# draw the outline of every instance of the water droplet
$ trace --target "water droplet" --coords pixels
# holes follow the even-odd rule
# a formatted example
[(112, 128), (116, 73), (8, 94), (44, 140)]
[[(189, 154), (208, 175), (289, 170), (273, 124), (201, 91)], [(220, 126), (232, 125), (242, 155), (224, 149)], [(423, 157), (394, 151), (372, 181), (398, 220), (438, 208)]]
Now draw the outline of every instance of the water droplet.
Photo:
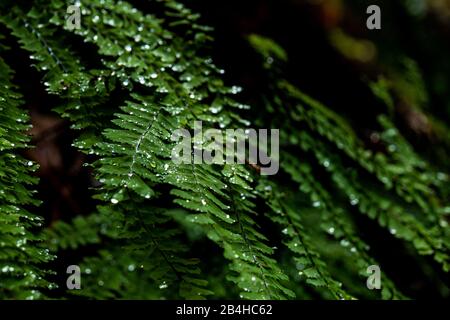
[(105, 23), (111, 26), (115, 26), (115, 22), (114, 19), (111, 18), (107, 20), (106, 19)]
[(231, 89), (232, 94), (236, 94), (242, 91), (242, 88), (238, 86), (232, 86)]
[(5, 266), (2, 268), (2, 272), (6, 273), (7, 272), (13, 272), (14, 270), (14, 268), (10, 266)]
[(54, 284), (52, 284), (52, 283), (48, 285), (48, 289), (52, 290), (53, 289), (57, 288), (58, 286)]
[(350, 195), (350, 204), (353, 206), (357, 205), (359, 203), (359, 199), (354, 195), (352, 195), (354, 194)]
[(350, 244), (349, 241), (348, 241), (344, 239), (340, 241), (340, 244), (344, 247), (346, 247)]
[(128, 267), (128, 271), (130, 271), (131, 272), (135, 270), (135, 265), (134, 264), (130, 264)]
[(397, 149), (396, 145), (389, 145), (388, 147), (388, 151), (391, 152), (395, 152)]
[(220, 112), (222, 108), (220, 107), (210, 107), (210, 111), (214, 114), (216, 114)]

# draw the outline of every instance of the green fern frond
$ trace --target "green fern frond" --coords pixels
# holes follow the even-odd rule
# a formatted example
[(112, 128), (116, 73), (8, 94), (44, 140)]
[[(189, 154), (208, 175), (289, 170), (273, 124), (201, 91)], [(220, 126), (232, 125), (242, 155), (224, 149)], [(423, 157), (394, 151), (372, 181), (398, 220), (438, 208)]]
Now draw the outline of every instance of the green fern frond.
[(258, 187), (266, 199), (272, 211), (268, 215), (273, 221), (279, 224), (286, 239), (284, 244), (292, 252), (298, 273), (300, 277), (304, 276), (306, 279), (306, 283), (316, 287), (323, 287), (330, 292), (335, 299), (351, 299), (354, 298), (342, 289), (342, 283), (332, 278), (324, 261), (313, 245), (311, 238), (306, 231), (304, 222), (302, 221), (301, 214), (293, 202), (286, 193), (289, 191), (278, 191), (278, 185), (271, 183), (262, 183)]
[[(13, 85), (13, 72), (6, 63), (12, 53), (5, 45), (0, 48), (0, 102), (0, 298), (40, 298), (55, 286), (46, 280), (48, 268), (60, 267), (69, 254), (82, 271), (81, 290), (66, 290), (61, 298), (115, 299), (202, 299), (209, 298), (286, 299), (318, 297), (329, 299), (350, 299), (365, 298), (404, 299), (397, 283), (382, 270), (382, 291), (369, 291), (366, 286), (367, 267), (379, 264), (357, 222), (363, 219), (378, 231), (397, 239), (411, 257), (427, 256), (440, 264), (445, 273), (449, 271), (448, 176), (420, 155), (388, 116), (379, 114), (376, 136), (379, 149), (368, 147), (351, 121), (299, 89), (286, 71), (292, 57), (272, 39), (250, 34), (248, 40), (261, 56), (262, 89), (249, 99), (252, 108), (235, 98), (242, 88), (226, 84), (223, 70), (217, 67), (205, 49), (213, 43), (212, 29), (202, 24), (199, 15), (175, 0), (154, 0), (144, 3), (107, 0), (78, 0), (82, 15), (82, 28), (70, 28), (66, 25), (68, 0), (37, 1), (30, 4), (6, 2), (1, 4), (0, 23), (7, 31), (4, 37), (29, 57), (29, 63), (40, 77), (48, 109), (67, 120), (76, 136), (71, 147), (83, 154), (83, 164), (89, 168), (91, 212), (78, 212), (74, 219), (51, 220), (43, 235), (38, 228), (44, 220), (31, 212), (40, 202), (35, 192), (34, 163), (19, 155), (29, 147), (27, 116), (21, 107), (25, 99), (19, 94), (24, 88)], [(258, 174), (261, 164), (238, 158), (226, 148), (221, 156), (236, 163), (196, 163), (202, 150), (212, 151), (214, 143), (207, 144), (197, 131), (200, 120), (204, 129), (241, 129), (249, 146), (246, 130), (252, 126), (280, 129), (280, 173), (269, 179)], [(369, 84), (375, 94), (386, 104), (392, 116), (397, 103), (392, 92), (407, 97), (421, 108), (429, 99), (419, 68), (412, 60), (406, 60), (407, 75), (399, 80), (385, 79)], [(176, 160), (174, 152), (184, 134), (190, 138), (187, 164)], [(61, 258), (51, 265), (49, 249)], [(236, 139), (226, 136), (224, 145), (234, 145)], [(152, 13), (143, 13), (148, 4)]]
[(41, 289), (46, 288), (51, 284), (44, 279), (45, 272), (42, 266), (52, 258), (48, 250), (41, 246), (42, 236), (39, 232), (39, 228), (42, 224), (43, 219), (28, 210), (29, 206), (38, 206), (40, 202), (33, 197), (33, 187), (36, 183), (36, 178), (31, 175), (36, 167), (35, 163), (24, 158), (16, 153), (28, 147), (29, 137), (25, 134), (29, 128), (28, 117), (21, 108), (23, 103), (22, 96), (17, 92), (17, 88), (11, 81), (13, 73), (7, 64), (0, 57), (0, 68), (2, 72), (0, 76), (0, 226), (0, 299), (35, 299), (41, 297)]

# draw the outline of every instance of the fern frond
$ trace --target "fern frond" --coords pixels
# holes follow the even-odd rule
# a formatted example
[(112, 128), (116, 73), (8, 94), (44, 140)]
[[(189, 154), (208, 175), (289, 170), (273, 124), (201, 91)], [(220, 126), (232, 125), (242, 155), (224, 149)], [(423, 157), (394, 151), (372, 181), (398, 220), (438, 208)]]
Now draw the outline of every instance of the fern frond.
[[(358, 230), (359, 222), (372, 224), (374, 232), (386, 230), (388, 240), (399, 239), (407, 254), (416, 259), (432, 258), (449, 271), (448, 175), (439, 171), (414, 149), (391, 118), (380, 114), (375, 135), (379, 149), (369, 149), (352, 122), (299, 89), (285, 72), (290, 60), (286, 51), (273, 40), (255, 35), (247, 38), (263, 58), (259, 92), (249, 94), (254, 108), (235, 100), (240, 87), (227, 85), (223, 73), (205, 51), (213, 39), (210, 28), (200, 23), (200, 16), (176, 0), (150, 0), (151, 14), (144, 13), (148, 4), (110, 0), (78, 0), (82, 15), (81, 28), (69, 28), (66, 23), (68, 2), (64, 0), (37, 0), (30, 4), (1, 2), (0, 25), (6, 27), (6, 38), (30, 58), (30, 64), (41, 78), (49, 108), (68, 120), (76, 136), (71, 147), (82, 152), (91, 180), (84, 184), (91, 188), (89, 202), (94, 209), (69, 220), (52, 221), (43, 235), (39, 229), (42, 219), (28, 211), (38, 205), (33, 189), (37, 179), (33, 177), (34, 163), (18, 155), (30, 145), (26, 134), (28, 118), (21, 109), (24, 88), (13, 86), (13, 72), (0, 57), (0, 249), (0, 298), (37, 298), (54, 286), (44, 279), (44, 265), (52, 258), (47, 249), (61, 256), (54, 265), (64, 264), (68, 254), (82, 269), (81, 290), (65, 291), (62, 298), (115, 299), (202, 299), (209, 298), (284, 299), (317, 297), (339, 299), (374, 298), (399, 299), (405, 298), (382, 265), (382, 291), (371, 291), (366, 287), (367, 267), (378, 264), (376, 246)], [(250, 125), (280, 129), (280, 173), (268, 179), (257, 174), (260, 165), (230, 153), (228, 147), (241, 138), (226, 135), (224, 143), (207, 144), (198, 132), (200, 121), (204, 130), (249, 129)], [(413, 60), (406, 60), (406, 76), (397, 81), (372, 83), (373, 92), (387, 104), (392, 117), (396, 102), (390, 91), (409, 98), (421, 108), (428, 100), (427, 89)], [(203, 151), (212, 151), (213, 145), (222, 144), (224, 162), (208, 164), (196, 161)], [(174, 138), (180, 131), (188, 137), (189, 151), (180, 164), (173, 153), (180, 144)], [(245, 147), (252, 143), (245, 132)], [(422, 272), (434, 268), (425, 263)], [(0, 45), (0, 56), (8, 48)]]
[[(234, 271), (239, 275), (232, 280), (237, 282), (244, 291), (243, 296), (254, 298), (288, 297), (292, 293), (279, 283), (288, 279), (276, 266), (276, 262), (268, 257), (273, 252), (263, 244), (263, 236), (255, 230), (248, 211), (250, 203), (238, 208), (231, 209), (232, 200), (217, 186), (205, 193), (204, 183), (226, 186), (226, 177), (202, 166), (180, 166), (170, 169), (169, 157), (173, 144), (168, 140), (175, 129), (192, 127), (194, 119), (224, 126), (233, 122), (245, 122), (230, 111), (220, 111), (224, 105), (240, 108), (244, 107), (226, 96), (235, 92), (236, 88), (228, 88), (218, 79), (211, 81), (212, 75), (220, 72), (209, 60), (198, 56), (196, 44), (187, 42), (164, 28), (160, 20), (152, 16), (145, 16), (125, 3), (117, 4), (111, 0), (101, 4), (97, 2), (82, 3), (93, 19), (86, 20), (83, 31), (72, 32), (98, 47), (98, 53), (106, 57), (102, 62), (107, 72), (121, 84), (122, 90), (133, 91), (140, 86), (145, 94), (131, 94), (129, 99), (113, 121), (116, 127), (104, 131), (105, 142), (94, 145), (82, 135), (75, 145), (100, 157), (99, 161), (94, 164), (102, 187), (98, 197), (111, 205), (119, 212), (122, 204), (130, 200), (151, 202), (161, 196), (155, 192), (162, 183), (176, 187), (171, 192), (176, 203), (195, 212), (202, 211), (214, 222), (214, 231), (220, 238), (211, 237), (225, 249), (225, 256), (235, 263)], [(84, 123), (84, 119), (77, 118), (74, 108), (65, 108), (61, 111), (71, 118), (76, 128), (88, 128), (99, 134), (99, 129)], [(83, 83), (70, 83), (75, 88), (65, 95), (72, 99), (83, 98), (87, 90), (81, 90), (90, 82), (89, 78)], [(62, 26), (65, 20), (56, 14), (49, 20), (55, 25)], [(248, 257), (236, 258), (234, 253), (242, 249), (248, 252)], [(103, 213), (116, 219), (120, 213), (114, 214), (103, 207)], [(205, 31), (198, 26), (194, 30), (196, 38)], [(205, 99), (213, 99), (212, 107), (204, 103)], [(130, 33), (122, 32), (125, 25)], [(153, 32), (140, 32), (145, 28)], [(60, 76), (64, 79), (65, 67)], [(50, 87), (55, 92), (62, 89)], [(54, 6), (62, 6), (56, 0)], [(126, 223), (118, 219), (117, 224)], [(197, 183), (190, 187), (189, 182)], [(29, 51), (34, 48), (25, 46)]]
[[(368, 252), (369, 247), (357, 234), (343, 213), (343, 209), (338, 206), (332, 199), (331, 195), (315, 180), (311, 166), (306, 163), (297, 165), (293, 158), (286, 154), (286, 160), (283, 167), (299, 185), (299, 190), (309, 195), (313, 206), (321, 209), (322, 217), (324, 223), (321, 226), (326, 233), (332, 235), (342, 246), (348, 250), (350, 257), (354, 260), (360, 275), (363, 277), (367, 276), (366, 271), (367, 267), (371, 265), (379, 265), (370, 256)], [(384, 275), (384, 284), (382, 292), (383, 298), (400, 298), (403, 296), (396, 290), (395, 286), (389, 278)]]
[(297, 271), (300, 277), (304, 276), (307, 283), (315, 287), (323, 287), (331, 293), (333, 298), (340, 299), (352, 299), (353, 297), (347, 293), (341, 288), (343, 284), (336, 280), (329, 274), (327, 266), (320, 255), (314, 247), (312, 241), (305, 228), (302, 219), (300, 210), (296, 209), (292, 201), (286, 193), (282, 191), (278, 191), (279, 189), (277, 185), (272, 183), (264, 182), (259, 186), (260, 191), (266, 199), (272, 211), (267, 215), (281, 227), (286, 239), (284, 244), (292, 252)]
[(52, 258), (47, 249), (43, 248), (40, 244), (43, 239), (38, 227), (42, 226), (43, 218), (28, 211), (28, 207), (38, 206), (40, 202), (33, 197), (33, 186), (37, 181), (31, 174), (36, 167), (34, 163), (20, 156), (18, 152), (28, 146), (29, 139), (25, 132), (29, 129), (28, 117), (21, 108), (23, 101), (15, 86), (11, 83), (12, 71), (2, 58), (0, 58), (0, 68), (2, 72), (0, 76), (0, 249), (0, 297), (4, 299), (35, 299), (41, 297), (41, 290), (52, 285), (44, 279), (46, 273), (43, 265)]

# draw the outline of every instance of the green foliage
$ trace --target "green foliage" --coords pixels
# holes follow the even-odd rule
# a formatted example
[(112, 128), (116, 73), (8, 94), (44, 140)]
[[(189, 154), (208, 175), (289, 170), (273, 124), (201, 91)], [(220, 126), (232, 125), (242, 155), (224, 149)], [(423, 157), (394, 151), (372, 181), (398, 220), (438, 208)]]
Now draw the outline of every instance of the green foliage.
[[(225, 85), (221, 71), (204, 52), (212, 39), (207, 28), (197, 23), (198, 16), (176, 1), (151, 1), (156, 13), (146, 15), (127, 2), (107, 0), (81, 1), (82, 29), (68, 30), (66, 24), (66, 2), (61, 0), (40, 1), (27, 6), (14, 5), (9, 12), (0, 14), (0, 21), (10, 32), (7, 37), (17, 42), (30, 57), (31, 64), (39, 73), (48, 94), (54, 98), (53, 110), (69, 121), (78, 134), (74, 147), (87, 155), (98, 186), (93, 189), (96, 209), (70, 221), (58, 221), (50, 225), (42, 236), (36, 229), (42, 219), (27, 211), (39, 204), (31, 189), (36, 180), (32, 175), (33, 164), (18, 155), (18, 149), (29, 148), (26, 134), (28, 117), (19, 108), (24, 102), (11, 82), (12, 72), (0, 58), (0, 223), (0, 298), (39, 297), (39, 288), (52, 288), (44, 278), (50, 258), (49, 248), (58, 256), (68, 252), (89, 252), (78, 261), (82, 270), (82, 290), (67, 291), (63, 297), (151, 299), (201, 299), (212, 297), (255, 299), (287, 299), (308, 297), (307, 290), (327, 299), (381, 298), (388, 299), (404, 298), (393, 280), (384, 274), (381, 296), (365, 291), (366, 267), (377, 263), (354, 223), (354, 215), (362, 213), (415, 249), (418, 254), (433, 257), (447, 273), (449, 266), (447, 215), (448, 176), (436, 170), (417, 154), (388, 117), (380, 116), (379, 140), (387, 147), (387, 153), (368, 150), (350, 123), (327, 107), (305, 94), (284, 78), (283, 69), (289, 58), (283, 49), (270, 39), (254, 35), (248, 40), (261, 55), (270, 84), (257, 106), (263, 111), (251, 121), (264, 127), (280, 128), (281, 154), (281, 175), (263, 179), (251, 166), (242, 164), (177, 164), (171, 161), (172, 133), (179, 128), (193, 132), (195, 121), (202, 121), (205, 127), (223, 129), (248, 127), (251, 123), (243, 117), (248, 106), (235, 100), (239, 87)], [(371, 86), (387, 104), (395, 103), (384, 85), (378, 83)], [(211, 257), (201, 256), (193, 249), (206, 243), (217, 249)], [(283, 238), (278, 249), (273, 248), (279, 238)], [(212, 263), (220, 266), (221, 272), (215, 272)], [(336, 261), (349, 267), (342, 271)], [(85, 51), (74, 44), (81, 43)]]
[[(360, 274), (364, 275), (365, 266), (375, 264), (367, 252), (368, 247), (352, 229), (344, 217), (344, 211), (348, 205), (357, 207), (359, 211), (378, 221), (380, 226), (388, 228), (394, 236), (412, 243), (418, 253), (433, 256), (442, 266), (445, 271), (449, 269), (448, 233), (445, 214), (441, 209), (445, 198), (445, 183), (447, 176), (435, 171), (413, 151), (409, 144), (385, 116), (380, 116), (379, 121), (383, 130), (378, 134), (380, 140), (387, 145), (388, 154), (376, 153), (366, 149), (349, 124), (341, 117), (300, 91), (287, 81), (279, 79), (282, 63), (275, 60), (275, 63), (265, 65), (273, 76), (270, 95), (265, 100), (272, 122), (286, 135), (279, 138), (287, 144), (285, 150), (291, 151), (281, 155), (284, 160), (280, 165), (299, 186), (300, 191), (309, 194), (313, 206), (323, 209), (324, 229), (333, 235), (344, 246), (349, 248), (356, 260)], [(317, 180), (311, 165), (298, 159), (292, 152), (293, 147), (300, 149), (305, 159), (311, 154), (330, 176), (333, 193), (337, 192), (337, 196), (332, 196)], [(395, 288), (390, 283), (384, 287), (383, 297), (396, 297)], [(264, 47), (260, 49), (258, 43), (253, 40), (252, 44), (267, 62), (268, 54)]]
[(5, 299), (17, 298), (22, 299), (33, 299), (41, 297), (39, 289), (50, 285), (44, 278), (45, 271), (41, 267), (52, 258), (48, 249), (41, 247), (42, 236), (36, 232), (36, 228), (42, 225), (42, 218), (30, 212), (27, 207), (39, 205), (39, 201), (33, 198), (32, 186), (36, 183), (36, 179), (31, 175), (35, 164), (18, 155), (18, 150), (26, 148), (29, 140), (25, 133), (29, 127), (26, 123), (29, 119), (20, 108), (23, 102), (22, 97), (18, 92), (16, 87), (11, 83), (12, 71), (6, 63), (0, 58), (0, 67), (2, 71), (0, 78), (0, 197), (0, 298)]

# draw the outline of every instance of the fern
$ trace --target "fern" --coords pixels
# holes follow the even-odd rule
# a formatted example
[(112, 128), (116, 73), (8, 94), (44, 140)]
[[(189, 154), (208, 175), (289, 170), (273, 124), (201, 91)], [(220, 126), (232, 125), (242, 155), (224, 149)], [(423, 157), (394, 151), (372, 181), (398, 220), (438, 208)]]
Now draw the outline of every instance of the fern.
[[(411, 241), (420, 254), (433, 254), (436, 260), (442, 263), (444, 271), (448, 270), (448, 249), (442, 241), (445, 237), (445, 231), (438, 222), (441, 218), (436, 218), (437, 212), (427, 204), (435, 203), (441, 184), (437, 183), (437, 173), (433, 173), (412, 151), (403, 138), (399, 137), (392, 125), (381, 136), (392, 146), (404, 148), (401, 153), (393, 152), (393, 156), (387, 157), (382, 154), (373, 154), (363, 148), (351, 127), (338, 115), (334, 114), (321, 104), (301, 92), (285, 80), (278, 80), (272, 89), (277, 100), (273, 101), (266, 100), (269, 110), (277, 110), (292, 123), (281, 120), (277, 123), (282, 129), (285, 125), (285, 141), (290, 141), (305, 152), (312, 153), (318, 163), (331, 173), (331, 179), (346, 197), (351, 206), (357, 205), (361, 212), (367, 214), (372, 218), (377, 218), (381, 226), (387, 226), (394, 236)], [(289, 154), (285, 154), (282, 166), (300, 186), (301, 191), (310, 194), (313, 206), (324, 207), (328, 231), (341, 239), (341, 244), (347, 247), (358, 256), (363, 252), (358, 264), (361, 269), (360, 273), (364, 274), (363, 267), (372, 264), (365, 251), (367, 246), (355, 235), (350, 231), (340, 211), (326, 190), (314, 178), (311, 167), (307, 163), (297, 164), (299, 161)], [(424, 221), (420, 221), (403, 206), (385, 196), (380, 196), (379, 188), (368, 191), (371, 186), (362, 185), (357, 177), (362, 174), (361, 169), (365, 170), (374, 175), (389, 190), (395, 187), (393, 181), (397, 184), (395, 192), (408, 203), (415, 202), (421, 209)], [(249, 40), (266, 59), (269, 54), (260, 43), (264, 42), (264, 38), (253, 36)], [(344, 166), (336, 151), (332, 152), (333, 148), (327, 144), (334, 145), (335, 150), (340, 150), (358, 166), (353, 168)], [(271, 72), (277, 73), (280, 64), (266, 66)], [(379, 119), (385, 127), (390, 125), (386, 118)], [(385, 286), (385, 291), (395, 292), (394, 287)], [(285, 101), (292, 101), (293, 106), (289, 108)], [(427, 230), (430, 222), (434, 227)], [(408, 180), (415, 176), (414, 182)], [(385, 292), (384, 297), (392, 295)], [(389, 141), (387, 132), (391, 132)], [(272, 56), (279, 56), (278, 51)], [(394, 134), (398, 138), (392, 140)], [(329, 212), (333, 213), (330, 219)]]
[[(124, 299), (199, 299), (220, 297), (250, 299), (289, 299), (316, 296), (328, 299), (382, 298), (399, 299), (404, 297), (394, 280), (384, 273), (381, 295), (364, 291), (367, 267), (378, 263), (354, 221), (360, 213), (416, 251), (411, 255), (431, 256), (448, 273), (449, 267), (447, 215), (448, 176), (437, 170), (417, 153), (388, 116), (380, 116), (378, 138), (387, 149), (381, 152), (368, 149), (350, 122), (303, 92), (289, 81), (285, 71), (290, 59), (284, 49), (273, 40), (254, 35), (248, 40), (260, 55), (267, 86), (251, 108), (234, 97), (242, 88), (225, 84), (223, 71), (214, 64), (205, 49), (212, 44), (211, 29), (200, 24), (198, 15), (177, 1), (152, 0), (152, 14), (144, 14), (145, 5), (111, 0), (78, 1), (82, 11), (82, 28), (70, 30), (66, 25), (65, 9), (70, 2), (38, 0), (29, 5), (6, 3), (11, 9), (0, 14), (0, 23), (8, 29), (6, 37), (30, 56), (30, 64), (39, 75), (54, 112), (66, 119), (77, 136), (72, 146), (85, 155), (93, 180), (91, 191), (95, 209), (73, 218), (54, 221), (41, 233), (42, 218), (32, 213), (40, 202), (33, 192), (35, 164), (17, 153), (30, 147), (26, 132), (28, 118), (20, 108), (24, 102), (10, 68), (0, 57), (0, 232), (0, 297), (5, 298), (40, 298), (42, 291), (52, 297), (54, 285), (48, 270), (53, 268), (49, 251), (63, 258), (66, 253), (74, 253), (82, 271), (82, 290), (69, 290), (57, 298)], [(249, 128), (253, 125), (280, 129), (281, 150), (280, 175), (268, 178), (258, 174), (258, 164), (179, 164), (172, 161), (173, 133), (178, 130), (194, 134), (193, 160), (199, 148), (209, 148), (195, 133), (195, 121), (202, 121), (204, 128), (224, 129)], [(392, 109), (395, 101), (382, 83), (370, 83), (374, 92)], [(413, 99), (426, 102), (426, 93), (419, 74), (412, 73), (424, 92)], [(216, 250), (206, 256), (197, 246)], [(412, 94), (404, 88), (396, 88), (405, 95)]]
[(23, 102), (22, 97), (18, 92), (16, 86), (11, 83), (12, 71), (6, 63), (0, 57), (0, 68), (3, 72), (0, 76), (0, 169), (0, 221), (1, 225), (0, 242), (1, 251), (0, 256), (0, 298), (5, 299), (35, 299), (41, 297), (41, 289), (52, 285), (44, 279), (45, 272), (42, 266), (52, 258), (48, 250), (41, 246), (42, 237), (37, 230), (42, 225), (43, 218), (28, 211), (29, 206), (38, 206), (40, 201), (33, 199), (33, 186), (37, 181), (31, 174), (36, 165), (17, 154), (18, 150), (28, 147), (29, 139), (26, 134), (28, 118), (20, 108)]

